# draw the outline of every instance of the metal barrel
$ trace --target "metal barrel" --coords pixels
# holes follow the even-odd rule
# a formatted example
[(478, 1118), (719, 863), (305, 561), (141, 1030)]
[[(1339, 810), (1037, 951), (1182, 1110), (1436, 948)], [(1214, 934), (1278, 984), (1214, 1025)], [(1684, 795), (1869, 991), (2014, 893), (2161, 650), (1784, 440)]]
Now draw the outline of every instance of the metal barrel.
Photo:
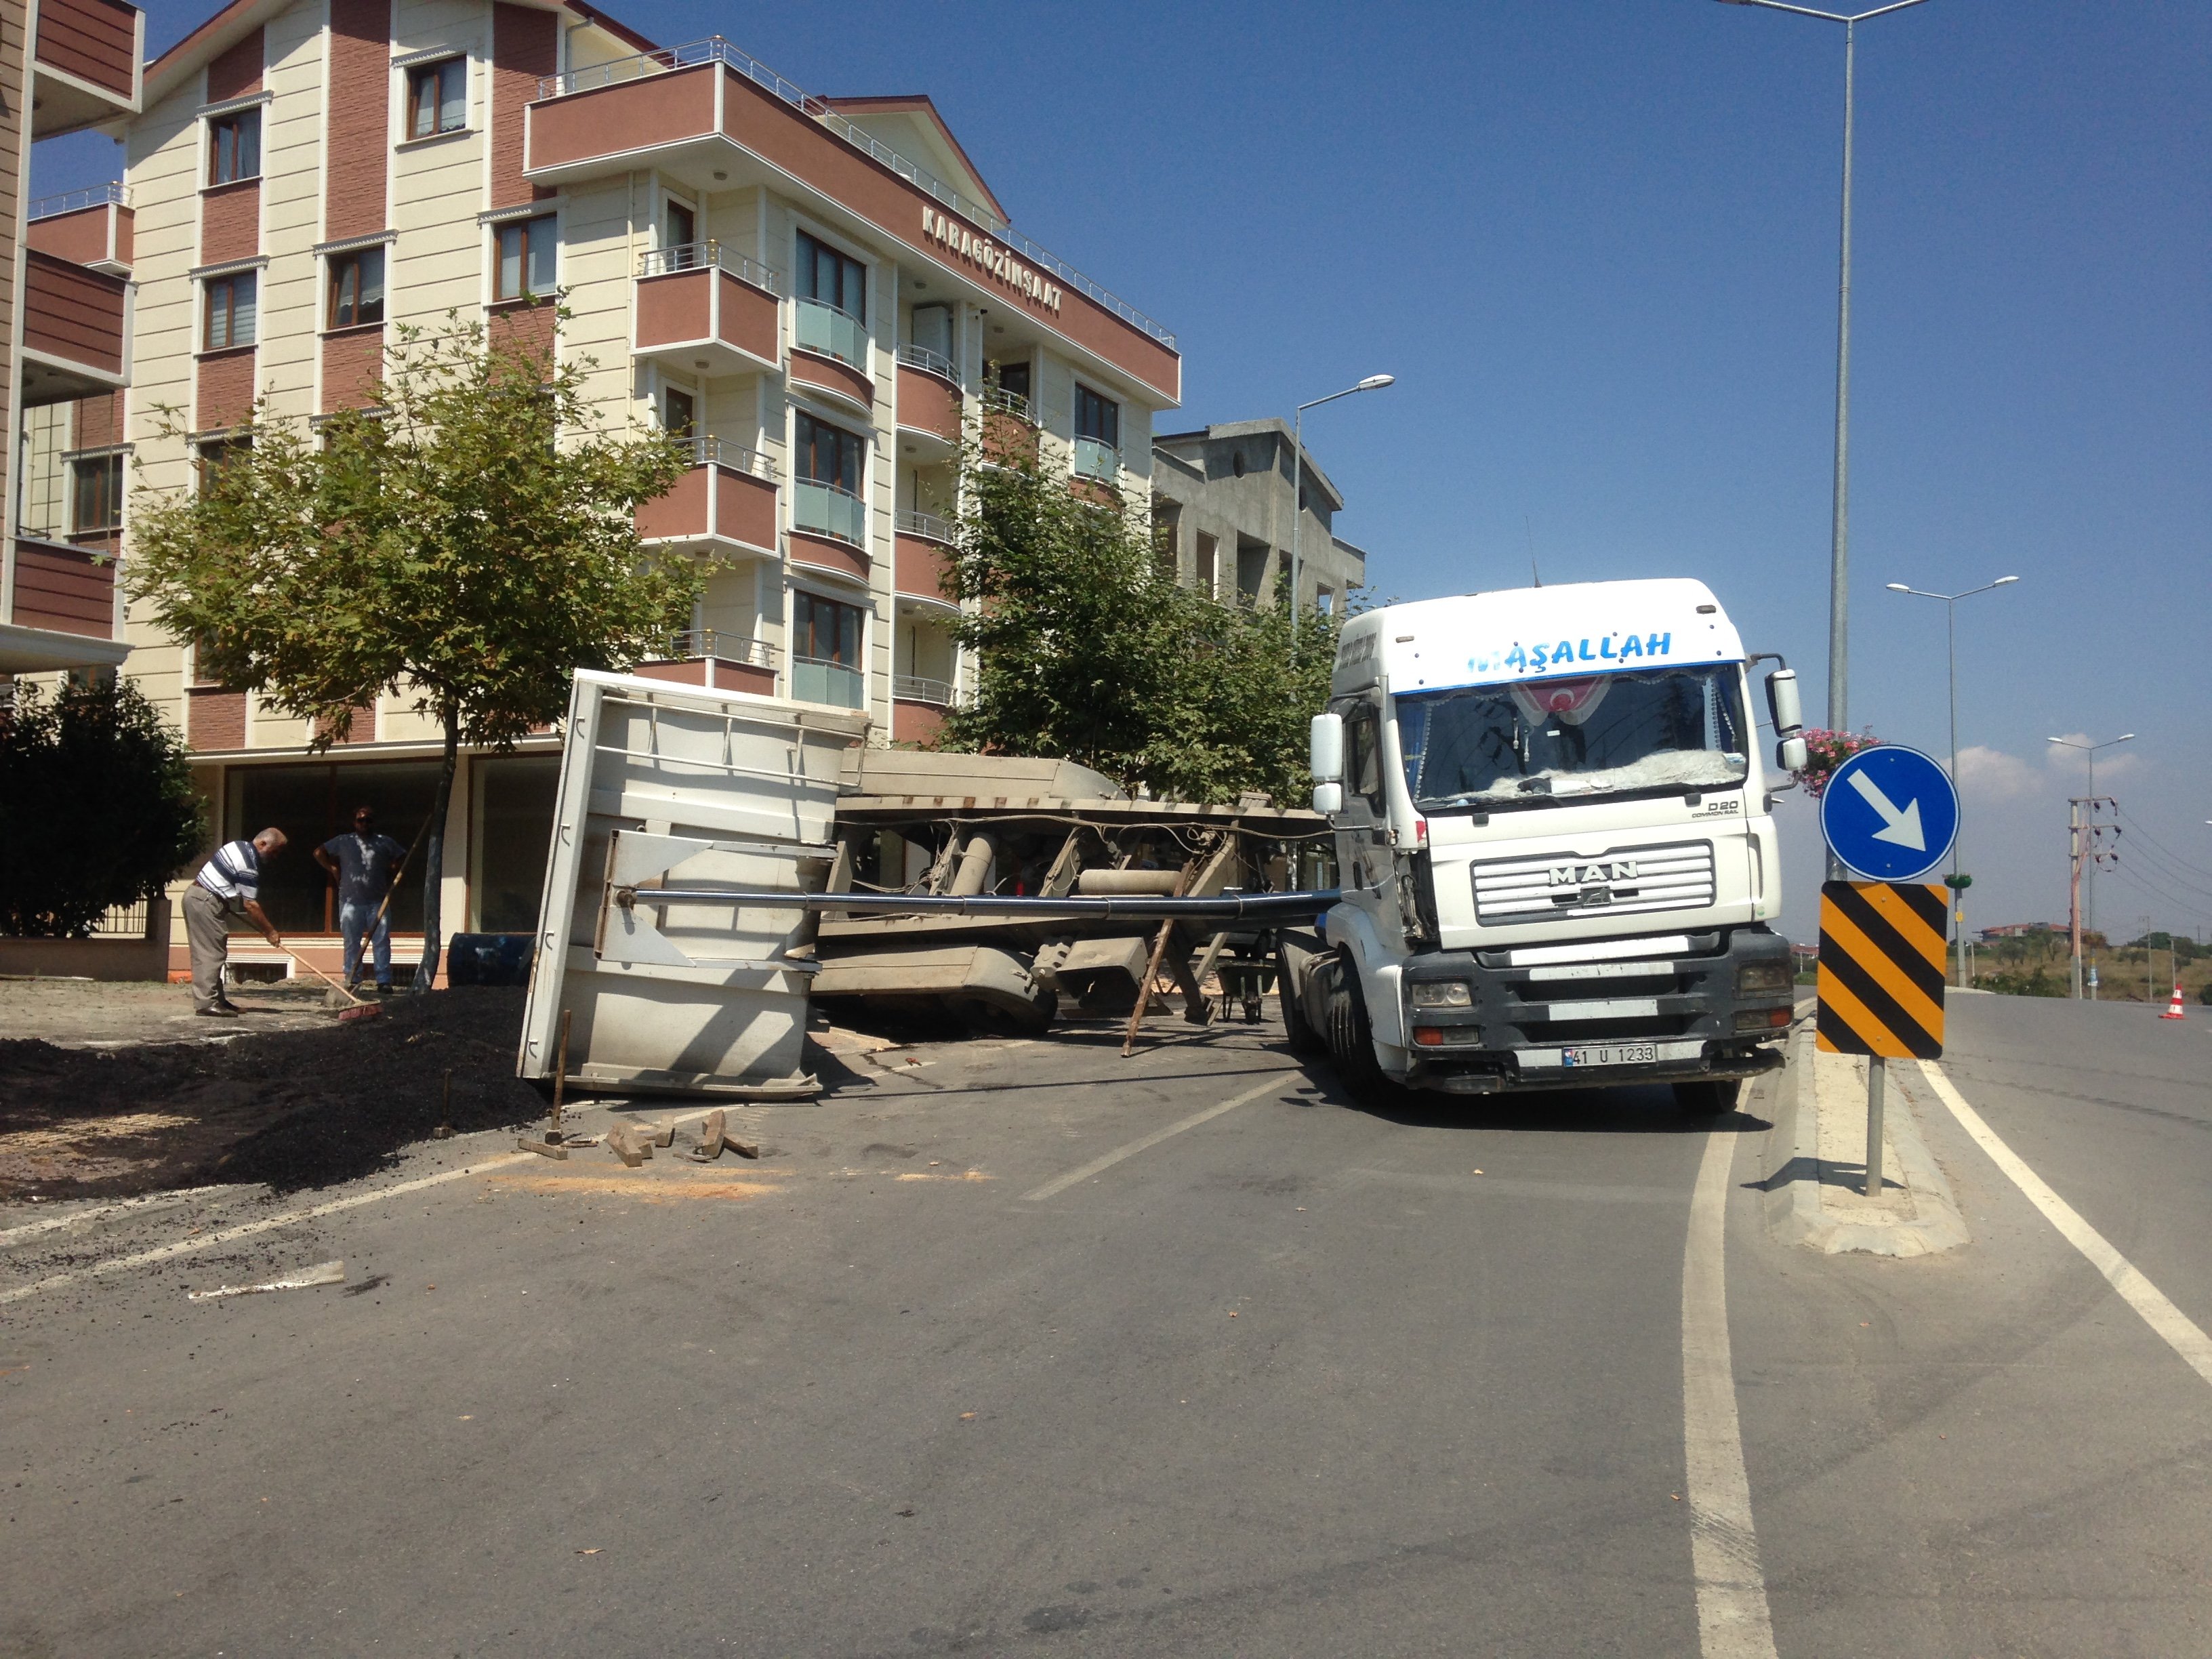
[(620, 886), (613, 890), (613, 900), (621, 905), (685, 903), (724, 905), (744, 908), (779, 908), (902, 915), (951, 915), (1051, 920), (1109, 918), (1138, 921), (1278, 921), (1316, 917), (1340, 901), (1339, 889), (1301, 892), (1229, 893), (1203, 898), (1147, 896), (1083, 897), (925, 895), (859, 892), (751, 891)]

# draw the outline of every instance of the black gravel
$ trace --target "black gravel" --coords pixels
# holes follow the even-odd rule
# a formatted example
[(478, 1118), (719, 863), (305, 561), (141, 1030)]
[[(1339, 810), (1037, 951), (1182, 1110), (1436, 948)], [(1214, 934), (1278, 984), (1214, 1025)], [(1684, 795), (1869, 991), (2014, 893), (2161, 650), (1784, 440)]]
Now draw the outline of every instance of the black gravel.
[[(0, 1137), (44, 1130), (37, 1153), (0, 1152), (0, 1198), (119, 1196), (217, 1182), (264, 1182), (284, 1192), (356, 1180), (395, 1164), (398, 1152), (449, 1122), (457, 1133), (523, 1125), (545, 1113), (544, 1097), (514, 1075), (525, 994), (519, 988), (460, 988), (386, 1001), (378, 1018), (257, 1035), (246, 1018), (240, 1036), (228, 1042), (161, 1043), (101, 1050), (64, 1049), (39, 1040), (0, 1041)], [(140, 1115), (180, 1120), (155, 1127), (117, 1123)], [(452, 1073), (450, 1115), (441, 1102), (447, 1070)]]

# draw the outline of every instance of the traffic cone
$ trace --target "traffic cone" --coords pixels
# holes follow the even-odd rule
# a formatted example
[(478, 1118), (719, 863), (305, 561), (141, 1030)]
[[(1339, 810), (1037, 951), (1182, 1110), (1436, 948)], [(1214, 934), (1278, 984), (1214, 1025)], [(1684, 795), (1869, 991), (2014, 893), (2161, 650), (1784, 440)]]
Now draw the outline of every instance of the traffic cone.
[(2185, 1018), (2183, 994), (2180, 986), (2175, 985), (2168, 1008), (2159, 1017), (2162, 1019), (2180, 1020)]

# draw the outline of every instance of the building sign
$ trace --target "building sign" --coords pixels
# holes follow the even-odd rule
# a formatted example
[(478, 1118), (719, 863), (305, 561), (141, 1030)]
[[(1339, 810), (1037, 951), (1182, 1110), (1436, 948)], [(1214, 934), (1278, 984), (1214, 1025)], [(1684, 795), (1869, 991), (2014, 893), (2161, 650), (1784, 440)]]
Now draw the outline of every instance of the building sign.
[(926, 204), (922, 209), (924, 234), (1031, 301), (1057, 313), (1060, 310), (1065, 292), (992, 240), (977, 235)]

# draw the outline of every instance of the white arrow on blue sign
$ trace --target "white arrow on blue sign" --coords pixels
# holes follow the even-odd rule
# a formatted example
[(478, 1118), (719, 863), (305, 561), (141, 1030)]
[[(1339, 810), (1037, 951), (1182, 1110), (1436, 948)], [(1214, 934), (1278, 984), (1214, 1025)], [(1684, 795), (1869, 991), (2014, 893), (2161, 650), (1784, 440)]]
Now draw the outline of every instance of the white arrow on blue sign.
[(1849, 868), (1864, 878), (1882, 882), (1910, 882), (1933, 871), (1942, 863), (1955, 838), (1960, 811), (1953, 782), (1938, 763), (1922, 752), (1899, 745), (1879, 745), (1856, 752), (1832, 773), (1821, 799), (1820, 823), (1828, 848)]

